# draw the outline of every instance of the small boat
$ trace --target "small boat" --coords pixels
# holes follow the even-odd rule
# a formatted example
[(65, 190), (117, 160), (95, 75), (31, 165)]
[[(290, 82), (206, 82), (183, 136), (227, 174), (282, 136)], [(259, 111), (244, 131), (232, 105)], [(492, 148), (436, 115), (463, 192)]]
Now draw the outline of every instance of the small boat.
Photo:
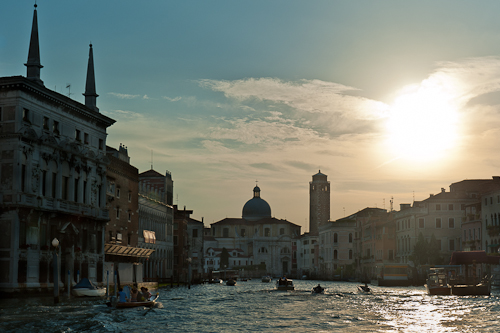
[(279, 290), (287, 291), (288, 290), (294, 290), (294, 287), (293, 280), (289, 279), (279, 279), (276, 283), (276, 289)]
[(428, 295), (451, 295), (452, 287), (448, 284), (446, 271), (442, 268), (432, 268), (429, 274), (425, 285)]
[(312, 293), (315, 294), (324, 294), (325, 290), (326, 289), (322, 287), (318, 284), (319, 285), (313, 288), (312, 289)]
[(357, 290), (363, 293), (367, 293), (371, 292), (371, 288), (365, 285), (361, 285), (357, 287), (359, 289)]
[(137, 307), (152, 307), (155, 305), (156, 301), (159, 297), (159, 293), (158, 292), (155, 296), (151, 296), (150, 300), (138, 302), (116, 302), (115, 307), (118, 309), (130, 308)]
[(235, 286), (236, 284), (236, 280), (232, 279), (229, 279), (226, 283), (227, 286)]
[(272, 278), (269, 276), (263, 276), (261, 281), (265, 283), (271, 282)]
[(106, 292), (106, 288), (100, 288), (96, 286), (87, 278), (82, 278), (79, 283), (76, 284), (72, 289), (73, 296), (74, 295), (80, 297), (86, 296), (87, 297), (100, 297), (105, 296)]

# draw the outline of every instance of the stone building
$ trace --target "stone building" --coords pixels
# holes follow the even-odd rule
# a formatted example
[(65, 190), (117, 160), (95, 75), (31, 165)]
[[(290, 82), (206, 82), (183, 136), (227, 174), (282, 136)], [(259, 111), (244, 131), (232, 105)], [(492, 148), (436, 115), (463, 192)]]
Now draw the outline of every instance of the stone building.
[(0, 291), (42, 291), (52, 287), (54, 283), (51, 241), (55, 238), (59, 239), (58, 258), (60, 286), (64, 286), (68, 270), (74, 282), (77, 272), (95, 282), (103, 282), (104, 244), (105, 223), (110, 219), (106, 204), (106, 167), (110, 160), (105, 155), (106, 131), (115, 121), (100, 113), (97, 109), (92, 47), (90, 44), (84, 105), (45, 87), (40, 75), (41, 67), (38, 37), (37, 10), (35, 4), (26, 76), (0, 77), (0, 225), (2, 232), (0, 236)]
[(130, 164), (130, 158), (126, 147), (121, 144), (118, 150), (106, 145), (107, 156), (110, 162), (107, 168), (107, 180), (106, 197), (108, 208), (110, 212), (110, 221), (106, 224), (105, 241), (105, 265), (106, 271), (112, 273), (117, 270), (121, 285), (122, 284), (138, 283), (143, 281), (143, 269), (141, 261), (148, 258), (154, 250), (142, 248), (138, 247), (139, 211), (138, 205), (139, 185), (138, 169)]
[(312, 235), (318, 235), (319, 230), (319, 226), (323, 223), (327, 223), (330, 219), (330, 183), (327, 179), (327, 175), (323, 174), (319, 171), (317, 174), (313, 175), (313, 179), (310, 183), (310, 209), (309, 232)]
[(203, 235), (204, 229), (203, 222), (191, 218), (192, 210), (186, 210), (186, 208), (179, 210), (176, 204), (174, 206), (174, 278), (179, 281), (188, 282), (194, 282), (203, 280), (203, 266), (204, 262), (203, 255)]
[(149, 281), (154, 281), (158, 279), (170, 278), (173, 274), (174, 257), (173, 234), (173, 183), (171, 175), (168, 171), (163, 175), (152, 169), (139, 174), (139, 216), (138, 247), (155, 251), (147, 258), (142, 258), (144, 280)]
[[(246, 261), (252, 262), (254, 266), (260, 266), (265, 272), (274, 276), (285, 275), (296, 275), (297, 273), (293, 265), (292, 242), (300, 237), (300, 226), (283, 219), (278, 219), (271, 216), (271, 210), (270, 206), (260, 195), (260, 188), (255, 185), (253, 198), (247, 201), (244, 206), (242, 212), (242, 218), (227, 218), (211, 224), (211, 236), (214, 237), (218, 245), (214, 248), (239, 249), (243, 250), (242, 255)], [(259, 267), (247, 267), (245, 271), (257, 270)], [(207, 245), (203, 253), (207, 254)], [(213, 245), (213, 241), (207, 244)]]

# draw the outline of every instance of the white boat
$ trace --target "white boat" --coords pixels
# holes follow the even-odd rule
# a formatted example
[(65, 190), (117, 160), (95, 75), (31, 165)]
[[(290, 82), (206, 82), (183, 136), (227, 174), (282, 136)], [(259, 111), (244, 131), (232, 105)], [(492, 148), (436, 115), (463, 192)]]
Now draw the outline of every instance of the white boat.
[(82, 278), (79, 283), (75, 285), (72, 289), (72, 291), (73, 295), (81, 297), (81, 296), (92, 297), (100, 297), (105, 296), (106, 292), (106, 288), (100, 288), (94, 285), (90, 280), (86, 278)]
[(271, 279), (273, 279), (269, 276), (263, 276), (261, 281), (266, 283), (271, 282)]

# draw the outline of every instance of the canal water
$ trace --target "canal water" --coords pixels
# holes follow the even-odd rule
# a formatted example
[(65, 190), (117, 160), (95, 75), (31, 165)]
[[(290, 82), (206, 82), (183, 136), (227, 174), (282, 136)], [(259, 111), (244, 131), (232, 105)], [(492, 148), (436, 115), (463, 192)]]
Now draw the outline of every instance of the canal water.
[[(53, 298), (31, 298), (0, 300), (0, 332), (205, 332), (496, 332), (500, 332), (500, 291), (494, 290), (490, 297), (427, 296), (424, 287), (381, 287), (373, 286), (371, 294), (357, 293), (357, 283), (312, 281), (295, 281), (295, 291), (275, 291), (273, 283), (262, 283), (259, 279), (239, 283), (234, 287), (211, 284), (201, 285), (188, 288), (159, 289), (160, 301), (153, 309), (137, 308), (120, 310), (107, 307), (106, 300), (83, 299), (62, 297), (58, 305), (53, 305)], [(327, 289), (325, 294), (311, 294), (311, 289), (319, 283)]]

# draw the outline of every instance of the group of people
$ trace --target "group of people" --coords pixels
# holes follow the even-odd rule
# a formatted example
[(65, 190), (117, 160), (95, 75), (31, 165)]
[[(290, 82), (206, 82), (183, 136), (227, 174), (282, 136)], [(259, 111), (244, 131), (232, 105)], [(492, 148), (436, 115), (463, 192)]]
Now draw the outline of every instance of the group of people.
[(288, 281), (285, 275), (282, 279), (280, 276), (280, 279), (278, 281), (278, 285), (287, 285), (287, 281)]
[(118, 294), (119, 298), (118, 302), (140, 302), (147, 301), (151, 298), (151, 294), (146, 287), (142, 286), (144, 287), (139, 288), (141, 289), (140, 293), (136, 287), (131, 288), (130, 299), (129, 297), (128, 299), (126, 294), (120, 286)]

